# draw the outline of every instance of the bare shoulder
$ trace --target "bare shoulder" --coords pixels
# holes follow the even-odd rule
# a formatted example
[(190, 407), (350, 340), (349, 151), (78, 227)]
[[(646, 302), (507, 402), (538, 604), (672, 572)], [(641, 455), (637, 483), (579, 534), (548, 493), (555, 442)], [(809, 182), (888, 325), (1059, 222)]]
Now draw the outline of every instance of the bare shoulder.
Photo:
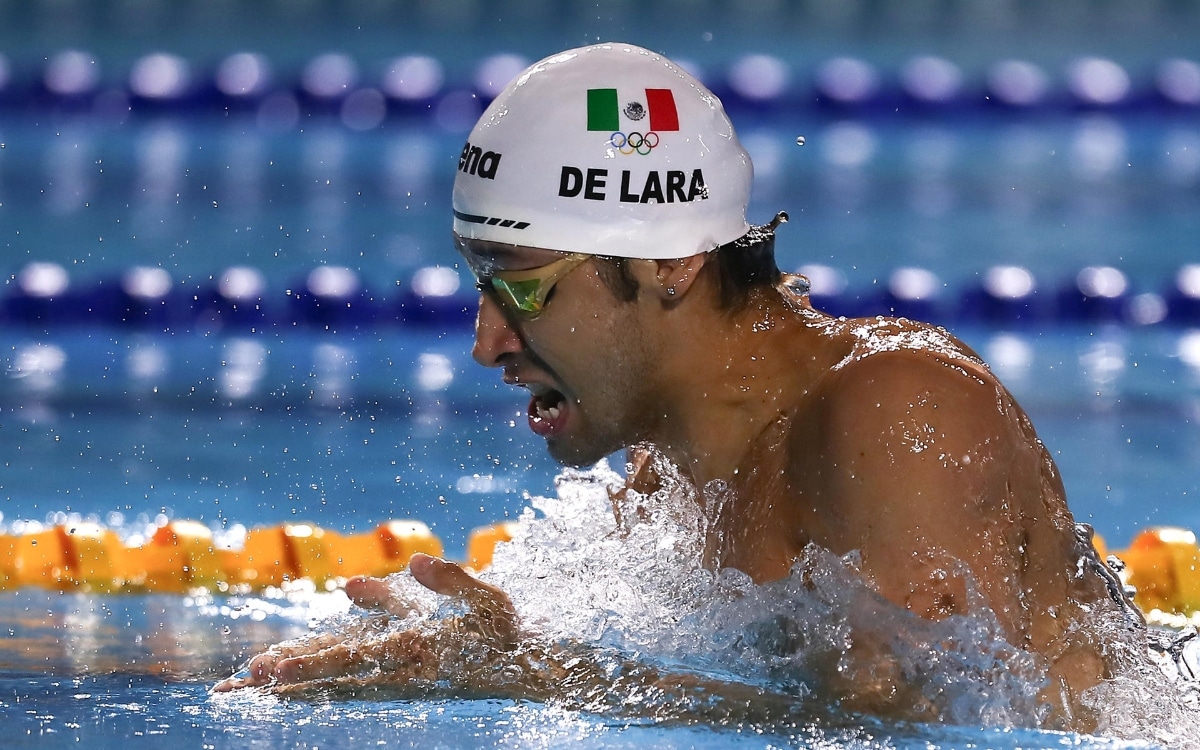
[[(850, 332), (859, 340), (848, 355), (833, 368), (815, 392), (796, 456), (811, 476), (818, 476), (821, 496), (847, 520), (846, 529), (897, 529), (918, 525), (924, 530), (941, 529), (945, 534), (920, 535), (925, 543), (945, 548), (955, 532), (943, 522), (953, 519), (960, 531), (975, 526), (998, 509), (1042, 499), (1050, 465), (1024, 412), (976, 355), (943, 330), (906, 321), (867, 320)], [(851, 535), (842, 540), (848, 547), (860, 543)]]
[(972, 349), (944, 328), (926, 323), (904, 319), (878, 317), (845, 320), (840, 332), (854, 341), (845, 358), (834, 367), (839, 370), (863, 363), (881, 364), (881, 358), (889, 367), (904, 361), (936, 361), (983, 366), (982, 360)]
[(1025, 511), (1040, 507), (1047, 498), (1042, 448), (1017, 405), (978, 357), (943, 330), (906, 321), (868, 320), (849, 331), (859, 339), (853, 350), (831, 371), (816, 393), (805, 431), (810, 437), (805, 448), (794, 453), (821, 499), (817, 541), (838, 553), (860, 550), (865, 571), (885, 597), (920, 614), (935, 617), (965, 611), (965, 582), (937, 579), (938, 565), (919, 562), (941, 556), (966, 564), (997, 612), (1007, 611), (1015, 594), (1010, 590), (1017, 566)]
[(834, 365), (819, 395), (832, 406), (850, 407), (856, 413), (865, 405), (881, 410), (891, 406), (907, 413), (941, 408), (942, 401), (964, 407), (968, 401), (982, 398), (987, 401), (979, 406), (998, 407), (997, 392), (1007, 401), (1007, 393), (977, 354), (945, 329), (931, 325), (900, 319), (875, 318), (847, 321), (845, 332), (855, 341), (844, 358)]

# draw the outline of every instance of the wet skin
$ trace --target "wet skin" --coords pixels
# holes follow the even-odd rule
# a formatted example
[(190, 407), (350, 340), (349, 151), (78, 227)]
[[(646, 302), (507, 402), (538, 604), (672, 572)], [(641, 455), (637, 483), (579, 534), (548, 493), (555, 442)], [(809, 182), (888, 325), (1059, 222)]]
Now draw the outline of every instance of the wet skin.
[[(839, 554), (860, 551), (863, 575), (886, 600), (931, 620), (968, 612), (971, 580), (1013, 643), (1044, 657), (1049, 666), (1048, 703), (1077, 730), (1091, 723), (1078, 712), (1077, 695), (1104, 677), (1107, 667), (1094, 645), (1070, 634), (1088, 608), (1118, 608), (1099, 575), (1078, 575), (1081, 555), (1094, 563), (1094, 551), (1079, 543), (1056, 468), (1024, 413), (976, 355), (944, 331), (916, 322), (887, 319), (840, 320), (821, 313), (785, 288), (755, 290), (745, 308), (727, 312), (716, 307), (715, 269), (702, 254), (680, 260), (628, 262), (639, 289), (631, 302), (617, 301), (591, 259), (558, 282), (541, 317), (519, 321), (487, 291), (481, 297), (473, 355), (481, 364), (502, 369), (504, 381), (531, 389), (530, 423), (556, 459), (577, 466), (632, 445), (630, 487), (646, 493), (658, 486), (650, 455), (665, 457), (696, 488), (718, 480), (725, 486), (721, 515), (711, 519), (705, 557), (713, 567), (737, 567), (761, 583), (785, 577), (806, 544), (813, 543)], [(903, 685), (847, 683), (838, 686), (848, 706), (889, 715), (904, 698)], [(502, 268), (517, 270), (545, 265), (560, 254), (529, 248), (472, 246)], [(269, 663), (280, 680), (294, 677), (286, 658)], [(489, 591), (476, 597), (501, 607), (501, 592)], [(474, 584), (459, 578), (452, 593), (463, 596)]]

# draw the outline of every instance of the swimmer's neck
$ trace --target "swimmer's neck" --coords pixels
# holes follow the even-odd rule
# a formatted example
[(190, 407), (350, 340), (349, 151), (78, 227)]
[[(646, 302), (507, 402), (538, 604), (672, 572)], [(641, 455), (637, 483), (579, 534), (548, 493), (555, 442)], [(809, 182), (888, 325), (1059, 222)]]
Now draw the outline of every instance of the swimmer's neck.
[(667, 332), (661, 339), (664, 406), (658, 432), (650, 441), (698, 488), (718, 479), (733, 487), (747, 470), (746, 459), (766, 439), (782, 440), (782, 435), (767, 434), (806, 400), (814, 384), (845, 354), (843, 344), (827, 334), (830, 318), (785, 292), (770, 289), (754, 291), (747, 306), (734, 312), (719, 312), (704, 300), (692, 310), (668, 321)]

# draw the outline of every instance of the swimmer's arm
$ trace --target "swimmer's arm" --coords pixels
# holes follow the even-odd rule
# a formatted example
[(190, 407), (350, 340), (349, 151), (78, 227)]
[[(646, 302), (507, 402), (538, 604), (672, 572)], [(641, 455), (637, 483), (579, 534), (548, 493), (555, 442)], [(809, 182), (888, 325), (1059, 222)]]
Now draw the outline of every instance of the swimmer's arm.
[[(1049, 684), (1040, 694), (1055, 714), (1067, 717), (1073, 727), (1089, 727), (1079, 695), (1105, 677), (1106, 663), (1092, 641), (1072, 635), (1075, 613), (1107, 602), (1102, 580), (1076, 580), (1072, 575), (1077, 563), (1073, 524), (1058, 475), (1020, 408), (986, 369), (974, 361), (903, 351), (870, 356), (852, 366), (869, 365), (845, 377), (838, 399), (845, 399), (829, 422), (831, 449), (827, 456), (837, 488), (829, 494), (842, 517), (841, 551), (861, 550), (864, 576), (892, 603), (930, 620), (991, 609), (1008, 643), (1046, 659)], [(886, 692), (904, 683), (883, 679), (880, 690), (861, 696), (868, 702), (903, 711), (910, 697)], [(889, 661), (865, 633), (859, 640), (860, 662), (870, 670)]]
[[(863, 575), (886, 601), (931, 621), (991, 607), (1011, 644), (1027, 647), (1022, 597), (1018, 524), (1030, 522), (1009, 501), (1009, 492), (1030, 492), (1029, 452), (1039, 447), (1025, 444), (1014, 415), (1003, 411), (1006, 395), (987, 371), (974, 362), (948, 361), (923, 352), (898, 351), (871, 355), (839, 372), (826, 395), (819, 427), (822, 500), (830, 519), (817, 542), (840, 554), (860, 551)], [(880, 715), (921, 715), (923, 697), (906, 678), (890, 652), (891, 633), (874, 631), (872, 617), (856, 617), (851, 646), (829, 677), (848, 708)]]

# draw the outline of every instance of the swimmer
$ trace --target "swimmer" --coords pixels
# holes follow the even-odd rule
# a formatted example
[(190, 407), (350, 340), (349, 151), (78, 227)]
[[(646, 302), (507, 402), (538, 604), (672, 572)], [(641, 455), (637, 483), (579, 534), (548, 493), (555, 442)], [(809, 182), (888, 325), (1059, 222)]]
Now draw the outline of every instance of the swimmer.
[[(627, 490), (613, 498), (618, 515), (633, 516), (638, 496), (655, 491), (664, 465), (692, 485), (720, 495), (717, 516), (708, 518), (704, 557), (710, 568), (738, 568), (760, 584), (784, 578), (809, 544), (843, 555), (857, 551), (864, 579), (888, 602), (932, 621), (966, 613), (973, 591), (984, 596), (1010, 643), (1042, 658), (1048, 677), (1042, 696), (1064, 728), (1089, 729), (1080, 694), (1108, 677), (1112, 666), (1080, 624), (1095, 611), (1132, 611), (1072, 518), (1054, 462), (1022, 409), (977, 354), (941, 328), (904, 319), (832, 317), (812, 307), (804, 278), (781, 273), (774, 259), (775, 234), (785, 216), (755, 227), (745, 219), (752, 181), (752, 164), (719, 101), (693, 77), (655, 53), (620, 43), (567, 51), (536, 63), (509, 85), (484, 113), (461, 152), (453, 195), (455, 241), (480, 290), (473, 357), (529, 393), (528, 423), (558, 462), (586, 467), (624, 448), (628, 457)], [(519, 621), (504, 593), (473, 578), (455, 564), (421, 556), (412, 560), (412, 576), (432, 590), (466, 600), (478, 630), (501, 651), (520, 637)], [(309, 644), (298, 651), (277, 650), (255, 658), (248, 674), (222, 682), (217, 690), (347, 673), (360, 656)], [(905, 715), (903, 684), (839, 684), (829, 681), (848, 707), (882, 715)], [(395, 607), (383, 582), (359, 579), (347, 585), (351, 597), (362, 604)], [(872, 659), (869, 643), (855, 657)]]

